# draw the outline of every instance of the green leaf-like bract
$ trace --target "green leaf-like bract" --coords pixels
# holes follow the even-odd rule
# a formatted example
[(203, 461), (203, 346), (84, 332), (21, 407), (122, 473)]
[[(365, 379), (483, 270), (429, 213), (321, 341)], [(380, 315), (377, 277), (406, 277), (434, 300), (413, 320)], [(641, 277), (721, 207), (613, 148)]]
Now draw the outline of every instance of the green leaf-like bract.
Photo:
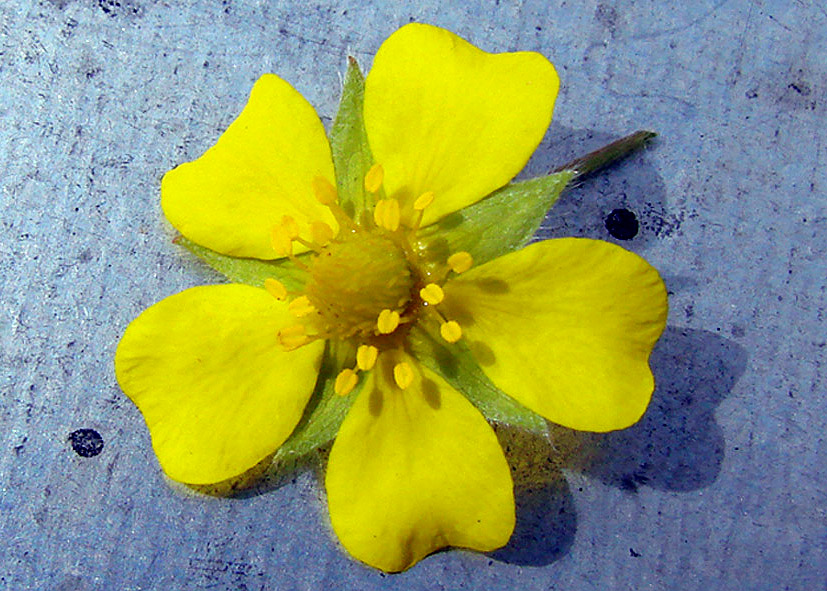
[(361, 379), (355, 390), (346, 396), (341, 396), (335, 393), (334, 388), (335, 380), (342, 367), (353, 364), (355, 353), (354, 347), (347, 341), (331, 341), (327, 345), (315, 390), (301, 420), (290, 437), (277, 452), (274, 460), (277, 462), (284, 459), (299, 458), (325, 445), (334, 439), (346, 414), (364, 383)]
[[(281, 259), (270, 261), (248, 258), (233, 257), (216, 252), (193, 242), (180, 235), (175, 241), (202, 260), (209, 266), (225, 276), (232, 282), (247, 284), (256, 287), (263, 287), (266, 279), (271, 278), (277, 279), (283, 283), (288, 290), (299, 290), (303, 288), (306, 282), (306, 272), (287, 259)], [(299, 261), (310, 255), (299, 255)]]
[(476, 203), (449, 215), (420, 231), (418, 239), (423, 248), (423, 257), (430, 263), (443, 263), (449, 255), (459, 251), (469, 252), (477, 266), (520, 248), (527, 244), (537, 231), (548, 210), (553, 206), (575, 173), (567, 170), (546, 176), (509, 184)]
[(524, 429), (538, 435), (545, 435), (547, 431), (546, 421), (541, 416), (526, 408), (494, 386), (482, 370), (465, 344), (461, 342), (450, 344), (428, 332), (424, 327), (414, 327), (409, 336), (408, 343), (413, 353), (422, 364), (439, 374), (464, 395), (490, 420)]
[(361, 222), (372, 204), (364, 190), (364, 176), (373, 163), (363, 120), (364, 78), (355, 58), (349, 58), (349, 64), (344, 83), (338, 112), (329, 136), (336, 178), (340, 206), (356, 221)]

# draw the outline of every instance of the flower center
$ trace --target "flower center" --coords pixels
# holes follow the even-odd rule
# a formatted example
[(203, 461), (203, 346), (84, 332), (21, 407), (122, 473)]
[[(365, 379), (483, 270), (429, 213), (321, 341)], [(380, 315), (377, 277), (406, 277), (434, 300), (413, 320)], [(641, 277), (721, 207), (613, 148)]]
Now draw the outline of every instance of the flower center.
[[(364, 188), (374, 199), (373, 219), (357, 225), (339, 205), (336, 188), (326, 179), (318, 177), (313, 180), (313, 189), (318, 201), (329, 208), (339, 225), (338, 235), (324, 222), (314, 221), (309, 224), (310, 239), (301, 236), (300, 227), (292, 217), (286, 216), (271, 230), (271, 243), (276, 255), (290, 258), (295, 264), (308, 272), (308, 279), (301, 294), (290, 293), (281, 282), (272, 278), (266, 280), (264, 287), (275, 298), (282, 301), (290, 299), (288, 308), (298, 322), (280, 330), (277, 337), (284, 350), (294, 350), (314, 340), (332, 338), (351, 341), (358, 345), (354, 367), (341, 369), (335, 381), (335, 393), (347, 396), (359, 382), (359, 372), (371, 371), (380, 355), (402, 355), (408, 326), (423, 319), (432, 324), (438, 323), (440, 336), (449, 343), (456, 343), (462, 336), (462, 329), (456, 321), (447, 319), (438, 309), (445, 296), (442, 286), (451, 273), (460, 274), (472, 267), (473, 261), (469, 252), (454, 252), (440, 268), (425, 268), (414, 246), (424, 211), (434, 200), (434, 192), (425, 192), (414, 201), (404, 215), (397, 199), (385, 197), (382, 187), (384, 173), (380, 164), (375, 164), (364, 177)], [(400, 391), (409, 388), (414, 381), (415, 371), (405, 360), (393, 366), (393, 383)], [(309, 265), (293, 256), (294, 241), (315, 252)]]
[(385, 310), (402, 314), (410, 302), (416, 281), (409, 266), (404, 250), (380, 230), (357, 230), (343, 233), (319, 252), (310, 268), (310, 277), (304, 292), (309, 301), (319, 314), (323, 330), (329, 335), (344, 338), (358, 334), (366, 335), (372, 334), (377, 325), (377, 320)]

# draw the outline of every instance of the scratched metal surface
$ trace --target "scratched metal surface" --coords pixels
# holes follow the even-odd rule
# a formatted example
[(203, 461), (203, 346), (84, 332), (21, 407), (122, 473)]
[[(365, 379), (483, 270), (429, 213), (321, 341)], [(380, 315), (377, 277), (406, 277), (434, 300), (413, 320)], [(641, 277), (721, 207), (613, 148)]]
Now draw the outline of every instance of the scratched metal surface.
[[(102, 0), (4, 1), (0, 10), (0, 185), (3, 189), (0, 228), (0, 588), (70, 591), (173, 589), (237, 590), (345, 588), (364, 589), (816, 589), (827, 585), (825, 498), (824, 324), (826, 231), (825, 144), (827, 13), (818, 1), (699, 0), (695, 2), (526, 0), (483, 3), (301, 2)], [(581, 235), (614, 240), (645, 256), (663, 272), (672, 295), (669, 327), (652, 360), (659, 384), (651, 409), (639, 425), (624, 433), (590, 437), (558, 432), (563, 464), (521, 494), (518, 531), (511, 545), (491, 556), (452, 550), (430, 557), (405, 574), (388, 577), (351, 561), (331, 536), (320, 486), (308, 470), (263, 493), (232, 499), (196, 496), (169, 486), (158, 470), (141, 417), (115, 385), (112, 355), (125, 325), (149, 304), (189, 286), (219, 280), (173, 245), (159, 207), (159, 180), (166, 170), (203, 152), (239, 111), (253, 82), (262, 72), (275, 71), (296, 86), (330, 124), (348, 52), (368, 66), (380, 42), (399, 25), (415, 20), (446, 26), (490, 51), (537, 50), (556, 62), (563, 85), (553, 125), (527, 172), (538, 174), (634, 129), (653, 128), (662, 135), (650, 150), (568, 192), (542, 228), (545, 236)], [(630, 241), (612, 239), (604, 222), (615, 208), (633, 212), (640, 230)], [(78, 429), (94, 429), (104, 442), (82, 437)]]

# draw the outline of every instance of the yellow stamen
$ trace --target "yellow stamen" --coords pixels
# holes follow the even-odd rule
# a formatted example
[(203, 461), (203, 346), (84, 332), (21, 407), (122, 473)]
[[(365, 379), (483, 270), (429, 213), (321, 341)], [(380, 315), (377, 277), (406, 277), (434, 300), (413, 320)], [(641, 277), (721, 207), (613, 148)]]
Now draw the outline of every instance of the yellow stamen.
[(414, 210), (421, 211), (430, 205), (434, 200), (434, 191), (428, 191), (419, 196), (415, 201), (413, 205)]
[(321, 246), (328, 244), (332, 240), (335, 235), (334, 232), (330, 226), (324, 222), (320, 221), (313, 221), (310, 225), (310, 233), (314, 242)]
[(420, 290), (419, 294), (423, 301), (431, 305), (436, 305), (442, 302), (444, 298), (444, 293), (441, 287), (435, 283), (429, 283)]
[(381, 164), (375, 163), (369, 170), (365, 177), (364, 182), (365, 190), (371, 193), (376, 193), (381, 188), (384, 178), (384, 170)]
[(338, 374), (334, 384), (334, 392), (340, 396), (344, 396), (350, 393), (354, 389), (358, 382), (358, 376), (356, 372), (349, 368), (344, 369)]
[(400, 212), (399, 203), (395, 198), (378, 200), (374, 210), (374, 220), (377, 226), (390, 231), (396, 231), (400, 223)]
[(463, 251), (452, 254), (447, 260), (447, 263), (451, 270), (458, 274), (461, 274), (470, 269), (473, 264), (473, 259), (469, 252)]
[(369, 345), (361, 345), (357, 350), (356, 361), (357, 359), (357, 367), (363, 371), (367, 371), (373, 368), (377, 359), (378, 354), (378, 350), (376, 347)]
[(395, 365), (393, 371), (395, 381), (398, 387), (403, 390), (409, 387), (412, 383), (414, 379), (414, 372), (410, 365), (406, 362), (402, 362)]
[(283, 284), (279, 281), (275, 279), (271, 278), (267, 278), (264, 283), (264, 286), (268, 293), (278, 300), (282, 301), (286, 299), (287, 295), (288, 295), (287, 290)]
[(307, 297), (303, 295), (296, 298), (289, 303), (288, 308), (292, 315), (299, 318), (309, 315), (315, 312), (316, 310)]
[(277, 337), (279, 342), (285, 350), (290, 351), (298, 348), (309, 342), (310, 340), (306, 334), (306, 329), (302, 324), (298, 324), (279, 330)]
[(286, 215), (282, 217), (281, 225), (285, 232), (289, 237), (292, 240), (296, 239), (299, 235), (299, 228), (298, 224), (294, 218), (290, 216)]
[(271, 231), (271, 245), (277, 256), (288, 257), (293, 254), (293, 247), (291, 238), (282, 226), (274, 226)]
[(324, 205), (331, 205), (337, 201), (337, 191), (334, 185), (324, 177), (318, 176), (312, 180), (312, 189), (317, 200)]
[(450, 343), (456, 343), (462, 336), (462, 330), (459, 324), (454, 321), (449, 321), (442, 324), (440, 328), (440, 334), (444, 340)]
[(400, 320), (400, 316), (398, 312), (392, 310), (386, 309), (379, 314), (377, 322), (377, 329), (380, 334), (390, 334), (399, 326)]

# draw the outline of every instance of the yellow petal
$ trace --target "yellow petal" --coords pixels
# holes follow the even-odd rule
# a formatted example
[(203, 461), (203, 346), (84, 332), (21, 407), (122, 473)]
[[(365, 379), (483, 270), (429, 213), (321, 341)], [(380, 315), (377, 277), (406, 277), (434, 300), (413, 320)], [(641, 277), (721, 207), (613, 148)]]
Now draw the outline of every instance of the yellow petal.
[[(420, 367), (414, 360), (399, 353), (383, 353), (342, 425), (331, 451), (326, 478), (326, 487), (332, 525), (343, 545), (356, 558), (374, 567), (387, 571), (402, 571), (439, 548), (453, 546), (489, 551), (505, 545), (513, 530), (515, 517), (512, 483), (508, 466), (493, 431), (479, 412), (460, 394), (435, 374)], [(403, 392), (395, 384), (393, 371), (400, 363), (407, 363), (413, 371), (413, 380)]]
[(286, 82), (273, 74), (266, 74), (256, 81), (245, 109), (210, 149), (197, 160), (179, 166), (166, 174), (162, 182), (162, 207), (168, 219), (184, 236), (201, 245), (225, 254), (264, 259), (278, 258), (270, 244), (270, 231), (286, 215), (295, 219), (304, 238), (309, 238), (309, 223), (314, 220), (324, 221), (335, 228), (335, 221), (329, 211), (315, 199), (313, 185), (315, 176), (330, 181), (335, 179), (330, 150), (322, 124), (312, 107)]
[(263, 289), (236, 284), (193, 288), (167, 298), (149, 308), (129, 325), (118, 347), (115, 358), (116, 376), (121, 387), (142, 412), (150, 432), (155, 452), (164, 471), (173, 479), (190, 484), (215, 483), (242, 473), (276, 450), (294, 429), (313, 390), (324, 345), (317, 341), (290, 353), (284, 352), (277, 340), (278, 329), (294, 321), (285, 304), (276, 300)]
[(655, 384), (647, 360), (665, 325), (667, 310), (666, 289), (656, 270), (638, 256), (613, 244), (594, 240), (567, 238), (540, 242), (470, 270), (445, 285), (444, 315), (460, 321), (465, 338), (485, 373), (502, 390), (547, 419), (570, 428), (593, 431), (606, 431), (628, 427), (639, 419), (648, 405)]
[(374, 159), (384, 167), (384, 188), (388, 197), (396, 197), (409, 215), (414, 202), (422, 193), (433, 192), (435, 201), (425, 210), (423, 223), (427, 224), (480, 199), (510, 181), (523, 167), (541, 140), (550, 122), (559, 83), (554, 67), (541, 54), (530, 52), (492, 54), (484, 52), (446, 30), (423, 24), (408, 24), (392, 34), (380, 47), (366, 80), (364, 104), (365, 126)]

